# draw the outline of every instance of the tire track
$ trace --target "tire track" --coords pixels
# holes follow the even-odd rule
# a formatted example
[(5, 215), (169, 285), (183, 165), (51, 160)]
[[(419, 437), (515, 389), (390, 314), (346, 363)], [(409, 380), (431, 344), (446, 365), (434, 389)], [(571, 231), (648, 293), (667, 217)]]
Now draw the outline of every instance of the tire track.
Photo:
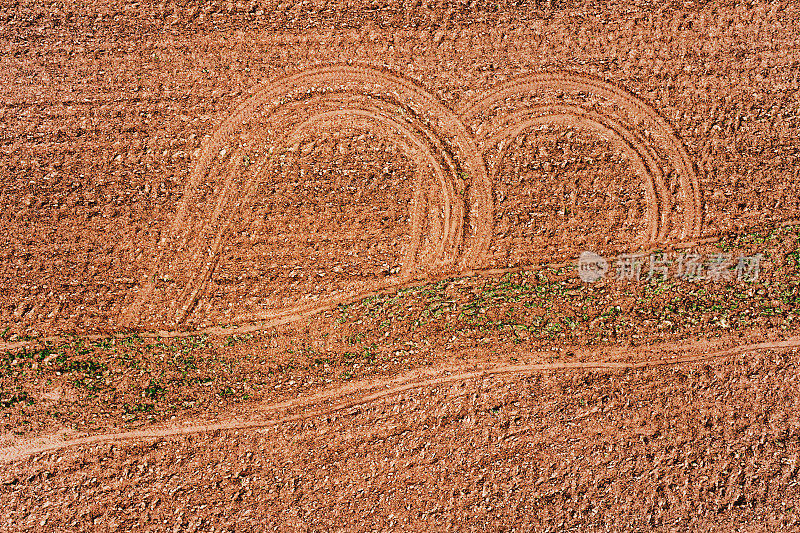
[(537, 106), (522, 113), (516, 113), (511, 116), (512, 128), (501, 130), (486, 141), (487, 146), (502, 146), (497, 156), (497, 161), (491, 174), (494, 183), (497, 179), (501, 164), (511, 145), (506, 142), (528, 129), (535, 126), (551, 124), (582, 129), (588, 129), (604, 137), (617, 147), (622, 149), (631, 157), (634, 168), (644, 181), (648, 208), (646, 216), (647, 236), (639, 245), (662, 241), (665, 237), (667, 217), (671, 208), (671, 195), (664, 182), (663, 172), (644, 142), (618, 122), (597, 113), (587, 111), (577, 106)]
[[(232, 322), (246, 325), (218, 326), (185, 330), (132, 330), (120, 333), (73, 336), (54, 335), (16, 342), (0, 342), (0, 351), (11, 351), (31, 348), (48, 344), (61, 344), (70, 342), (79, 337), (88, 340), (101, 340), (111, 338), (123, 339), (134, 332), (142, 338), (180, 338), (198, 335), (228, 335), (258, 332), (273, 327), (293, 322), (331, 310), (342, 304), (347, 305), (356, 303), (369, 296), (395, 294), (400, 290), (417, 286), (421, 283), (432, 283), (448, 279), (479, 276), (486, 277), (499, 276), (504, 274), (577, 266), (577, 258), (569, 261), (532, 263), (506, 268), (488, 268), (459, 271), (456, 276), (452, 273), (432, 273), (424, 278), (414, 279), (398, 284), (377, 285), (369, 290), (350, 295), (336, 297), (320, 302), (314, 302), (307, 305), (263, 315), (242, 314), (235, 317)], [(718, 242), (731, 233), (726, 231), (700, 239), (662, 243), (642, 251), (644, 255), (658, 250), (664, 251), (689, 248), (700, 245)], [(790, 219), (771, 226), (749, 228), (743, 231), (747, 233), (781, 227), (800, 226), (800, 219)]]
[[(671, 127), (658, 113), (655, 109), (635, 95), (610, 83), (586, 75), (567, 72), (549, 72), (528, 75), (503, 84), (490, 90), (467, 104), (460, 115), (465, 123), (481, 123), (480, 132), (486, 125), (482, 121), (494, 108), (508, 109), (510, 101), (546, 90), (595, 94), (629, 113), (635, 123), (647, 123), (657, 146), (664, 150), (670, 162), (678, 174), (679, 186), (678, 200), (683, 210), (683, 221), (680, 239), (695, 239), (700, 233), (702, 221), (701, 202), (698, 177), (693, 164), (684, 146)], [(632, 141), (638, 139), (632, 131), (623, 128), (625, 137)], [(484, 139), (479, 139), (478, 144), (483, 146), (484, 152), (492, 146)], [(550, 106), (555, 115), (559, 114), (558, 106)], [(606, 116), (601, 122), (614, 119)], [(664, 187), (657, 187), (663, 191), (669, 190)], [(516, 127), (513, 121), (510, 127)]]
[[(444, 204), (440, 206), (444, 216), (444, 235), (437, 235), (437, 248), (424, 254), (421, 261), (417, 261), (417, 252), (422, 242), (422, 232), (428, 207), (422, 196), (423, 181), (419, 171), (414, 188), (414, 204), (411, 209), (411, 245), (402, 258), (402, 271), (397, 281), (391, 280), (361, 288), (356, 294), (368, 294), (419, 276), (417, 269), (427, 264), (441, 267), (447, 264), (446, 256), (456, 254), (463, 218), (463, 207), (455, 196), (446, 170), (423, 141), (426, 132), (413, 131), (412, 127), (380, 114), (377, 109), (339, 109), (315, 115), (299, 126), (284, 139), (276, 153), (281, 153), (298, 142), (303, 132), (320, 123), (330, 122), (334, 127), (346, 124), (350, 127), (363, 120), (370, 121), (371, 131), (380, 130), (384, 137), (395, 138), (399, 132), (402, 136), (393, 140), (410, 143), (409, 150), (419, 169), (426, 168), (432, 169), (444, 194)], [(202, 290), (209, 281), (217, 262), (205, 264), (199, 277), (177, 300), (187, 303), (178, 311), (178, 322), (185, 320), (196, 304)], [(297, 306), (292, 308), (252, 315), (237, 316), (233, 319), (237, 322), (262, 320), (275, 321), (284, 316), (306, 315), (305, 306)], [(257, 186), (264, 178), (255, 177), (245, 185), (242, 195), (241, 206), (251, 205), (257, 192)], [(224, 225), (218, 233), (213, 248), (218, 250), (225, 235), (236, 218), (232, 211), (225, 219)], [(337, 305), (343, 301), (343, 297), (331, 297), (315, 300), (315, 307), (323, 306), (328, 307)]]
[[(301, 134), (318, 123), (330, 121), (331, 130), (343, 124), (350, 126), (362, 119), (370, 120), (373, 132), (377, 128), (384, 137), (395, 138), (400, 141), (406, 138), (411, 145), (408, 150), (419, 169), (432, 168), (440, 189), (444, 194), (444, 202), (442, 206), (444, 233), (436, 239), (437, 247), (424, 255), (420, 263), (424, 265), (429, 264), (433, 267), (445, 267), (458, 253), (457, 247), (460, 243), (464, 213), (463, 203), (457, 198), (447, 170), (456, 168), (456, 164), (443, 148), (438, 145), (440, 141), (425, 130), (415, 130), (413, 123), (407, 124), (382, 115), (375, 110), (345, 110), (340, 109), (315, 115), (295, 129), (287, 138), (285, 145), (293, 144), (298, 141)], [(418, 170), (415, 186), (415, 204), (412, 208), (411, 240), (412, 246), (405, 255), (403, 269), (406, 278), (412, 277), (415, 265), (416, 253), (422, 242), (422, 232), (425, 222), (426, 206), (422, 204), (424, 182)], [(443, 162), (436, 155), (441, 155)], [(402, 134), (399, 138), (397, 132)]]
[[(293, 98), (306, 98), (310, 95), (358, 94), (393, 107), (397, 115), (414, 124), (414, 129), (376, 113), (372, 118), (389, 127), (400, 125), (416, 147), (432, 141), (434, 145), (442, 148), (441, 153), (454, 155), (445, 161), (451, 165), (448, 187), (442, 192), (451, 209), (446, 208), (448, 231), (459, 238), (463, 235), (452, 226), (465, 218), (452, 210), (453, 183), (461, 171), (470, 175), (471, 216), (486, 217), (491, 211), (488, 177), (483, 160), (471, 136), (457, 117), (434, 97), (410, 81), (387, 71), (368, 66), (349, 66), (335, 65), (303, 72), (265, 84), (249, 99), (240, 105), (204, 145), (191, 173), (171, 226), (159, 243), (150, 269), (151, 275), (124, 314), (123, 323), (130, 327), (138, 323), (144, 308), (154, 295), (157, 277), (165, 270), (168, 259), (178, 264), (201, 264), (190, 277), (179, 297), (174, 323), (181, 324), (193, 308), (219, 256), (219, 252), (234, 212), (233, 199), (245, 195), (252, 185), (238, 185), (239, 171), (222, 176), (220, 190), (209, 213), (200, 223), (198, 245), (188, 251), (181, 252), (192, 229), (192, 221), (188, 213), (196, 200), (202, 184), (213, 179), (214, 164), (248, 125), (265, 123)], [(479, 256), (487, 243), (486, 224), (479, 221), (470, 221), (472, 226), (480, 229), (471, 235), (464, 257)], [(420, 217), (414, 221), (413, 235), (421, 233)], [(437, 243), (433, 256), (444, 250), (442, 243)], [(222, 213), (232, 213), (226, 221)]]
[[(175, 425), (141, 430), (90, 436), (60, 441), (55, 437), (45, 437), (0, 449), (0, 461), (11, 462), (37, 454), (77, 446), (114, 442), (153, 439), (208, 432), (266, 428), (301, 420), (328, 415), (379, 400), (411, 390), (462, 381), (514, 374), (594, 369), (599, 370), (640, 369), (649, 367), (697, 363), (767, 349), (788, 349), (800, 347), (800, 336), (784, 340), (743, 345), (694, 356), (688, 356), (671, 359), (654, 359), (635, 362), (620, 362), (604, 360), (564, 363), (509, 365), (470, 369), (467, 365), (447, 366), (408, 373), (392, 379), (360, 382), (346, 385), (337, 389), (261, 407), (260, 413), (278, 413), (284, 410), (302, 409), (344, 398), (350, 395), (356, 396), (330, 406), (265, 420), (230, 420), (216, 423)], [(661, 350), (665, 350), (674, 345), (667, 344), (656, 347)], [(678, 347), (691, 350), (691, 345)]]

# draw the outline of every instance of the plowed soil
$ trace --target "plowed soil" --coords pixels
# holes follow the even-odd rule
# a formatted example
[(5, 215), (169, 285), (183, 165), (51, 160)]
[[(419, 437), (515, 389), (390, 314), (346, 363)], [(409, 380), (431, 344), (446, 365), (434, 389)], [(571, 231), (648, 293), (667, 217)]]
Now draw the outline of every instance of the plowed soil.
[[(1, 531), (479, 530), (526, 531), (790, 531), (799, 529), (800, 342), (800, 9), (792, 2), (592, 2), (561, 0), (489, 3), (255, 2), (75, 3), (12, 2), (0, 6), (0, 456)], [(665, 252), (676, 263), (683, 253), (761, 257), (758, 278), (654, 276), (649, 258)], [(640, 280), (580, 281), (575, 260), (586, 249), (608, 258), (637, 252), (644, 260)]]

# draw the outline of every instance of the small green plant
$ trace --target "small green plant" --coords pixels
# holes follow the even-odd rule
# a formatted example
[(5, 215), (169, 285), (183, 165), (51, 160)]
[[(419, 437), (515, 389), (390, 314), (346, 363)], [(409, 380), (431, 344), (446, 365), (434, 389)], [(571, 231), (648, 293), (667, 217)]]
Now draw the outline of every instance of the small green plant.
[(11, 407), (19, 403), (24, 403), (27, 405), (33, 405), (34, 401), (25, 391), (21, 391), (8, 396), (3, 395), (0, 392), (0, 406), (4, 409)]
[(348, 311), (350, 304), (338, 304), (337, 308), (339, 312), (339, 316), (336, 321), (340, 324), (346, 323), (350, 317)]
[(253, 338), (253, 334), (248, 333), (246, 334), (236, 334), (228, 336), (223, 344), (226, 347), (230, 346), (234, 346), (240, 343), (245, 342)]
[(96, 348), (105, 349), (103, 350), (111, 349), (114, 344), (114, 340), (111, 338), (107, 338), (88, 343), (91, 346)]
[(143, 345), (144, 341), (138, 334), (134, 333), (130, 335), (121, 339), (119, 339), (118, 343), (124, 346), (129, 347)]
[(346, 336), (345, 340), (348, 345), (353, 346), (363, 341), (364, 335), (363, 331), (352, 335)]
[(153, 399), (157, 399), (161, 397), (166, 393), (166, 389), (159, 384), (155, 379), (151, 379), (147, 387), (145, 388), (144, 393), (147, 398)]
[(131, 414), (147, 412), (152, 411), (155, 405), (148, 403), (137, 403), (133, 405), (127, 403), (123, 403), (123, 409), (126, 414)]
[(84, 377), (98, 380), (107, 369), (106, 365), (90, 359), (86, 360), (69, 360), (65, 355), (60, 354), (56, 361), (62, 358), (63, 362), (61, 365), (61, 371), (69, 373), (81, 373)]

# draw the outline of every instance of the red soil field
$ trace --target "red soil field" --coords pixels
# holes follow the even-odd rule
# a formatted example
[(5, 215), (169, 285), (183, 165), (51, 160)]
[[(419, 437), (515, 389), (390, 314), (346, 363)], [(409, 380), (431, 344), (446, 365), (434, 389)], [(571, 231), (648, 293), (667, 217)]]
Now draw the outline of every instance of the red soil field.
[[(798, 528), (800, 241), (800, 6), (790, 2), (532, 0), (527, 2), (251, 2), (77, 3), (13, 2), (0, 6), (0, 227), (0, 400), (2, 476), (0, 530), (292, 531), (365, 530), (791, 531)], [(759, 277), (580, 281), (575, 263), (583, 250), (611, 258), (625, 254), (760, 257)]]

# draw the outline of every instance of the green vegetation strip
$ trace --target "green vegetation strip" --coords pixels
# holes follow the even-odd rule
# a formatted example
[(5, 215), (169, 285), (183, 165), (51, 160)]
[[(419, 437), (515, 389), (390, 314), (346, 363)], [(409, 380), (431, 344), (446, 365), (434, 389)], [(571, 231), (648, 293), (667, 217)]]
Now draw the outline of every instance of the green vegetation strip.
[(0, 357), (0, 421), (7, 430), (24, 433), (41, 424), (84, 425), (117, 423), (120, 419), (129, 424), (167, 418), (180, 411), (215, 409), (219, 404), (285, 395), (292, 397), (319, 386), (431, 364), (444, 357), (457, 356), (461, 349), (483, 348), (500, 354), (507, 347), (540, 349), (611, 344), (643, 344), (764, 329), (796, 334), (800, 309), (800, 226), (787, 226), (764, 232), (745, 234), (702, 245), (696, 250), (706, 256), (723, 250), (745, 255), (763, 254), (759, 279), (751, 283), (734, 279), (718, 282), (662, 279), (634, 282), (612, 280), (589, 284), (581, 282), (574, 266), (508, 273), (494, 278), (479, 276), (456, 278), (405, 288), (394, 294), (373, 296), (291, 324), (257, 332), (217, 338), (201, 335), (163, 339), (133, 335), (94, 339), (80, 339), (5, 352)]

